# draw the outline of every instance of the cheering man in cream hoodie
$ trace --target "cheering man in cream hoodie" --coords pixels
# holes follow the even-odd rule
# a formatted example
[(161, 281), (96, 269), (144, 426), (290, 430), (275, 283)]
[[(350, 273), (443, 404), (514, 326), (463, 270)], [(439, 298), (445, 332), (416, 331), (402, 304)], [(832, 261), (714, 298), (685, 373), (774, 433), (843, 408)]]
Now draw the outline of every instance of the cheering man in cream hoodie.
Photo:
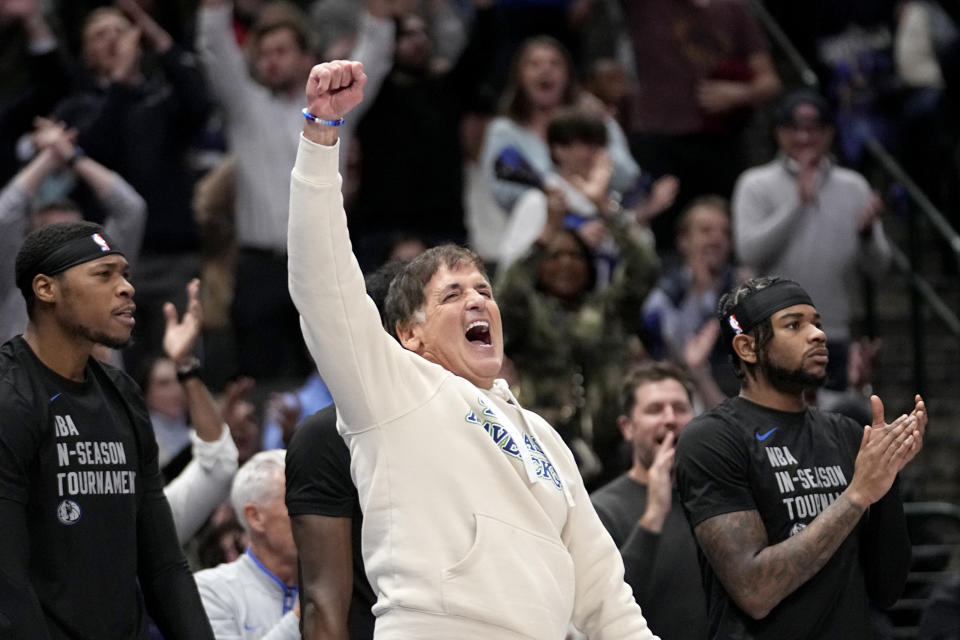
[(383, 331), (374, 303), (365, 295), (362, 274), (351, 252), (338, 175), (338, 125), (362, 99), (365, 76), (359, 62), (335, 61), (313, 67), (308, 80), (306, 120), (292, 177), (289, 234), (290, 293), (299, 311), (306, 341), (338, 408), (338, 428), (350, 448), (352, 471), (364, 513), (362, 540), (366, 571), (378, 599), (375, 607), (377, 640), (400, 638), (438, 639), (560, 640), (572, 624), (594, 639), (654, 639), (624, 579), (620, 554), (593, 510), (571, 454), (554, 430), (541, 417), (520, 407), (502, 380), (496, 378), (504, 356), (500, 312), (478, 256), (453, 244), (434, 248), (411, 262), (393, 281), (387, 301), (387, 326), (396, 332), (400, 345)]

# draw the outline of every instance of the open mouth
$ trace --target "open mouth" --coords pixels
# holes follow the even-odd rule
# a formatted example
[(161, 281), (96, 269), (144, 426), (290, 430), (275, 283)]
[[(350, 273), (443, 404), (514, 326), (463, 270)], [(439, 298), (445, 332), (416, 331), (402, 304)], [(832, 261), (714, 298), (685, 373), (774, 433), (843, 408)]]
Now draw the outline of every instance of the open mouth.
[(465, 333), (465, 337), (471, 344), (479, 346), (487, 346), (491, 345), (491, 339), (488, 322), (479, 320), (471, 323), (468, 327)]

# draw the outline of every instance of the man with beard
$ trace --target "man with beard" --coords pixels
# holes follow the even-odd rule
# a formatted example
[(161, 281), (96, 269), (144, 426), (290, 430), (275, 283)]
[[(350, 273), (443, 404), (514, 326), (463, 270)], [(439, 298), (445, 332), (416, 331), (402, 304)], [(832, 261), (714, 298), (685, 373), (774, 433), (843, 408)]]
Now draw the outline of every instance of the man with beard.
[(632, 448), (632, 464), (629, 470), (590, 496), (599, 517), (619, 548), (624, 561), (625, 577), (651, 626), (662, 640), (703, 640), (706, 632), (706, 605), (697, 562), (696, 545), (675, 491), (672, 474), (676, 439), (693, 417), (693, 383), (678, 365), (654, 361), (642, 365), (627, 375), (622, 386), (619, 425), (625, 442)]
[(148, 638), (146, 612), (151, 616), (166, 639), (213, 638), (195, 586), (179, 547), (157, 460), (158, 452), (146, 408), (135, 384), (122, 372), (97, 362), (91, 354), (99, 344), (118, 349), (129, 342), (134, 323), (133, 286), (127, 281), (128, 262), (99, 225), (86, 222), (52, 224), (30, 233), (16, 257), (16, 282), (26, 300), (29, 322), (26, 332), (0, 346), (0, 520), (3, 524), (3, 543), (0, 547), (0, 637), (18, 639), (113, 638)]
[(862, 428), (846, 417), (805, 406), (805, 392), (825, 382), (827, 360), (826, 340), (819, 314), (805, 291), (792, 280), (756, 277), (721, 298), (718, 308), (725, 344), (732, 350), (732, 363), (742, 384), (740, 394), (692, 421), (680, 437), (676, 454), (676, 484), (698, 544), (707, 594), (710, 638), (741, 639), (842, 638), (846, 640), (873, 638), (868, 615), (869, 605), (889, 606), (900, 596), (908, 570), (910, 551), (896, 475), (920, 450), (927, 417), (923, 400), (917, 395), (912, 412), (886, 424), (881, 399), (872, 395), (873, 424)]

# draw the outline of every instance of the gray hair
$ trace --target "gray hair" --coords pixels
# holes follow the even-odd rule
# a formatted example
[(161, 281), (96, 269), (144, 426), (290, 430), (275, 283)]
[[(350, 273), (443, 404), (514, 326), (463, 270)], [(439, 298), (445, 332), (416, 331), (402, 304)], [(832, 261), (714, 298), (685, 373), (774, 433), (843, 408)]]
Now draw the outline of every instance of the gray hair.
[(280, 449), (259, 452), (250, 458), (238, 471), (233, 481), (230, 496), (230, 501), (240, 524), (250, 534), (250, 529), (243, 512), (244, 508), (247, 504), (263, 505), (279, 492), (283, 492), (284, 485), (285, 459), (285, 451)]
[(489, 280), (482, 260), (478, 254), (466, 248), (453, 244), (444, 244), (427, 250), (408, 263), (393, 279), (390, 285), (385, 304), (386, 310), (385, 325), (393, 335), (396, 325), (407, 326), (422, 323), (425, 319), (421, 313), (425, 300), (425, 288), (437, 271), (444, 265), (449, 269), (455, 269), (463, 265), (475, 267), (483, 276)]

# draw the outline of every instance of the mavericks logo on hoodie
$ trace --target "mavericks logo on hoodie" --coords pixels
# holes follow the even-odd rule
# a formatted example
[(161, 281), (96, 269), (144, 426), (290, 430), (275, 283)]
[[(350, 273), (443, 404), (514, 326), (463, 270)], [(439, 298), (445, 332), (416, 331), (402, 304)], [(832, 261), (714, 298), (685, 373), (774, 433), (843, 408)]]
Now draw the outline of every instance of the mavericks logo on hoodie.
[[(481, 416), (472, 411), (465, 416), (465, 421), (471, 424), (482, 426), (501, 451), (510, 456), (522, 460), (522, 456), (518, 444), (508, 429), (499, 422), (495, 413), (483, 398), (478, 398), (478, 402), (481, 408)], [(535, 466), (537, 478), (550, 481), (556, 488), (562, 490), (563, 486), (559, 475), (538, 441), (532, 434), (522, 433), (524, 444)]]

